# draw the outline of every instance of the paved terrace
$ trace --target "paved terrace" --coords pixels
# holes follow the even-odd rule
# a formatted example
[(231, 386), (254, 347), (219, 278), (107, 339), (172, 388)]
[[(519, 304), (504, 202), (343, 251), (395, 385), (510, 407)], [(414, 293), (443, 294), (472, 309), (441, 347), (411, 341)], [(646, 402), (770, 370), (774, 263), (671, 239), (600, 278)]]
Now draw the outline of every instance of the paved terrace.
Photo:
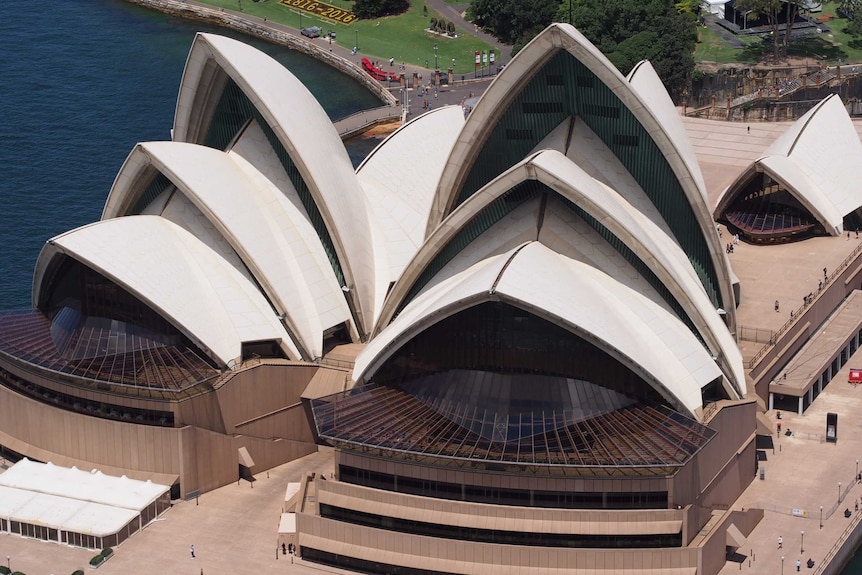
[[(768, 340), (771, 333), (777, 330), (790, 319), (790, 311), (796, 312), (803, 304), (803, 297), (818, 291), (818, 282), (823, 281), (823, 267), (830, 275), (862, 242), (862, 235), (858, 240), (854, 233), (850, 238), (817, 237), (796, 243), (768, 246), (752, 245), (741, 242), (734, 246), (734, 252), (728, 255), (732, 269), (739, 279), (741, 286), (741, 303), (737, 310), (739, 324), (743, 329), (740, 345), (745, 361), (754, 356)], [(714, 207), (723, 192), (744, 168), (763, 154), (771, 143), (792, 124), (791, 122), (755, 123), (724, 122), (690, 118), (682, 118), (698, 158), (706, 183), (710, 208)], [(723, 246), (733, 240), (724, 226), (720, 226)], [(853, 120), (857, 131), (862, 136), (862, 120)], [(761, 331), (757, 335), (758, 342), (752, 341), (754, 329)], [(779, 312), (773, 310), (776, 299), (779, 303)]]

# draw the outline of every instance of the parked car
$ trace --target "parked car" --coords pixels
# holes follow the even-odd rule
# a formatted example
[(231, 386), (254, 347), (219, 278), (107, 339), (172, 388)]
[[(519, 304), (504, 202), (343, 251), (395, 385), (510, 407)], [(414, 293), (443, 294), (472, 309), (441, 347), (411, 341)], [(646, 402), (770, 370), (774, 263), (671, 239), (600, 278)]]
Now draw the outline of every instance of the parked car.
[(312, 39), (320, 37), (322, 29), (316, 25), (311, 27), (304, 28), (300, 31), (302, 35)]

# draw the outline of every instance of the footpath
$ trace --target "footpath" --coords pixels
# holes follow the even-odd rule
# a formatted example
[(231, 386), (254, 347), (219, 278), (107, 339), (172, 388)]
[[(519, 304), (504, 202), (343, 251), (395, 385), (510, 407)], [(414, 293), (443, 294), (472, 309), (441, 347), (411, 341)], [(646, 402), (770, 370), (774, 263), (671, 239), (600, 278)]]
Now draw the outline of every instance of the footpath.
[[(379, 67), (389, 72), (402, 73), (401, 65), (396, 62), (391, 66), (388, 59), (361, 52), (356, 53), (323, 37), (312, 39), (302, 36), (300, 30), (285, 24), (239, 11), (216, 7), (196, 0), (127, 0), (133, 3), (179, 17), (202, 20), (215, 25), (226, 27), (304, 52), (354, 78), (378, 96), (390, 113), (378, 113), (372, 114), (373, 110), (367, 110), (335, 123), (341, 134), (354, 134), (364, 128), (380, 121), (382, 116), (400, 117), (401, 109), (407, 110), (407, 120), (433, 108), (448, 105), (462, 105), (471, 97), (482, 93), (495, 76), (491, 75), (476, 78), (469, 74), (454, 74), (451, 82), (437, 86), (433, 86), (434, 70), (409, 64), (403, 71), (408, 85), (403, 93), (398, 84), (380, 83), (370, 77), (362, 68), (361, 59), (365, 57), (377, 61)], [(468, 33), (493, 46), (501, 54), (497, 64), (501, 66), (508, 62), (511, 48), (466, 21), (463, 16), (464, 6), (457, 7), (440, 0), (428, 0), (429, 7), (446, 16)], [(414, 86), (414, 77), (422, 79)], [(487, 74), (495, 71), (486, 69)]]

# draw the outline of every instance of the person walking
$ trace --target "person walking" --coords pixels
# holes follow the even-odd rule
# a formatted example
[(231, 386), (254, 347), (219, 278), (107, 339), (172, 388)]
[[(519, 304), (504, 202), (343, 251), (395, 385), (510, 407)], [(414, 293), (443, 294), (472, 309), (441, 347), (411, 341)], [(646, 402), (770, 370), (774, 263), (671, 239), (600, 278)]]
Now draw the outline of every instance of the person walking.
[(775, 300), (774, 307), (775, 312), (779, 312), (779, 300)]
[(784, 537), (780, 536), (778, 538), (778, 548), (781, 549), (783, 548), (783, 538)]
[(191, 558), (195, 559), (195, 546), (192, 544), (190, 547), (190, 552)]

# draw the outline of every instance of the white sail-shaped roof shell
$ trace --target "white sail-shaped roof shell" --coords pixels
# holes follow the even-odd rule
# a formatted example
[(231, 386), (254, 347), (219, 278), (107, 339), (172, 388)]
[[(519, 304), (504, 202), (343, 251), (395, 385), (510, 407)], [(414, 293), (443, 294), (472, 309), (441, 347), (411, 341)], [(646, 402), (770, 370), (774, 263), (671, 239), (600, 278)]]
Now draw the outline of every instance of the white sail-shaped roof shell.
[(487, 301), (501, 301), (520, 308), (560, 325), (604, 350), (645, 379), (670, 403), (694, 416), (701, 404), (701, 388), (721, 377), (721, 371), (700, 343), (685, 326), (660, 306), (588, 265), (563, 256), (538, 242), (531, 242), (504, 254), (483, 260), (470, 268), (443, 281), (411, 302), (388, 327), (369, 343), (356, 360), (354, 378), (359, 384), (369, 380), (380, 366), (402, 345), (432, 325), (465, 309)]
[(464, 124), (463, 112), (461, 106), (444, 106), (415, 118), (391, 134), (357, 168), (357, 177), (369, 199), (375, 218), (385, 239), (391, 282), (395, 282), (425, 239), (425, 227), (439, 178), (453, 143)]
[(388, 273), (384, 250), (374, 250), (375, 238), (368, 205), (349, 158), (334, 125), (314, 97), (297, 78), (271, 57), (241, 42), (217, 35), (198, 33), (188, 56), (177, 104), (173, 133), (174, 141), (199, 143), (214, 113), (221, 91), (216, 81), (220, 69), (242, 90), (285, 149), (301, 175), (324, 221), (335, 248), (345, 279), (346, 296), (352, 299), (360, 333), (368, 330), (385, 296)]
[(194, 227), (184, 224), (189, 212), (182, 204), (188, 199), (219, 232), (241, 259), (285, 323), (305, 358), (310, 360), (322, 356), (324, 329), (352, 320), (350, 312), (336, 277), (314, 231), (302, 210), (240, 156), (193, 144), (174, 142), (152, 142), (137, 145), (117, 177), (106, 206), (106, 218), (125, 214), (118, 211), (129, 204), (134, 182), (151, 165), (169, 179), (182, 193), (173, 195), (164, 205), (160, 214), (195, 232)]
[(736, 324), (732, 285), (726, 259), (714, 229), (713, 219), (706, 202), (702, 175), (696, 165), (690, 143), (676, 127), (666, 130), (663, 121), (669, 119), (666, 102), (657, 97), (644, 97), (643, 92), (657, 88), (654, 80), (635, 72), (631, 82), (621, 74), (612, 63), (575, 28), (568, 24), (554, 23), (539, 34), (519, 52), (490, 85), (469, 115), (447, 161), (437, 190), (427, 226), (428, 235), (451, 213), (473, 166), (496, 125), (544, 65), (559, 51), (567, 52), (583, 65), (619, 99), (653, 140), (673, 172), (684, 195), (680, 200), (688, 202), (700, 233), (716, 276), (716, 288), (725, 307), (727, 321), (733, 330)]
[(704, 203), (708, 203), (706, 187), (695, 152), (688, 137), (681, 117), (660, 78), (651, 63), (646, 59), (637, 64), (629, 73), (626, 78), (655, 117), (674, 144), (703, 198)]
[[(747, 393), (741, 355), (732, 336), (715, 309), (713, 307), (683, 250), (667, 234), (646, 216), (634, 209), (612, 190), (591, 177), (578, 166), (557, 151), (542, 151), (513, 168), (480, 190), (456, 209), (435, 231), (405, 271), (400, 281), (393, 288), (388, 299), (378, 329), (384, 329), (396, 312), (406, 304), (411, 305), (406, 300), (416, 281), (459, 232), (473, 220), (487, 205), (526, 179), (536, 179), (585, 211), (618, 237), (644, 263), (669, 291), (708, 346), (711, 355), (717, 358), (730, 384), (729, 395), (743, 397)], [(567, 248), (559, 243), (567, 241), (565, 231), (552, 236), (546, 225), (539, 231), (538, 240), (565, 254)], [(507, 228), (505, 232), (498, 232), (497, 236), (484, 242), (504, 246), (523, 237), (523, 231)], [(431, 281), (424, 289), (432, 291), (440, 280)], [(512, 238), (501, 237), (499, 233), (513, 234)], [(569, 232), (570, 241), (575, 241)]]
[(720, 218), (744, 185), (759, 173), (766, 173), (788, 191), (821, 223), (825, 231), (833, 236), (843, 233), (843, 217), (862, 207), (862, 145), (851, 120), (839, 96), (832, 93), (795, 122), (767, 149), (765, 153), (740, 174), (724, 192), (718, 202), (715, 213)]
[(43, 247), (38, 259), (34, 276), (34, 303), (39, 301), (46, 269), (55, 257), (66, 255), (97, 271), (121, 286), (157, 312), (221, 365), (227, 365), (241, 358), (243, 342), (277, 341), (289, 358), (298, 359), (301, 355), (264, 297), (251, 281), (189, 232), (166, 219), (156, 216), (128, 216), (94, 223), (54, 237)]

